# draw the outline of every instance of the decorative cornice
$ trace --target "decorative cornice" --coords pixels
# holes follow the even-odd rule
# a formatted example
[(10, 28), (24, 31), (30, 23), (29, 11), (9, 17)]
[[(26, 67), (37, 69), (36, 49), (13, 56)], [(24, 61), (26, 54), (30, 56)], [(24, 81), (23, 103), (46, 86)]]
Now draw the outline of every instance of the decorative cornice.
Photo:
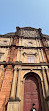
[(0, 62), (0, 65), (11, 65), (15, 66), (16, 65), (29, 66), (49, 66), (49, 63), (42, 62), (40, 63), (22, 63), (22, 61), (18, 62), (19, 61), (14, 62), (10, 62), (2, 61), (4, 62)]
[(49, 47), (43, 46), (45, 47), (31, 47), (19, 46), (13, 45), (10, 45), (6, 46), (0, 46), (2, 48), (12, 48), (13, 47), (18, 48), (29, 49), (49, 49)]
[(17, 34), (16, 33), (16, 37), (19, 38), (30, 39), (41, 39), (39, 40), (43, 39), (47, 38), (45, 39), (49, 40), (49, 37), (44, 36), (46, 37), (44, 37), (42, 33), (41, 36), (37, 37), (27, 37), (21, 36)]
[(16, 99), (10, 98), (8, 102), (20, 102), (21, 101), (18, 97), (14, 98)]
[(41, 38), (41, 36), (37, 37), (30, 37), (18, 36), (18, 34), (16, 32), (15, 35), (0, 35), (0, 38), (14, 38), (14, 37), (18, 38), (31, 39), (45, 39), (45, 37), (48, 41), (49, 39), (49, 35), (48, 37), (46, 36), (44, 37), (43, 33)]

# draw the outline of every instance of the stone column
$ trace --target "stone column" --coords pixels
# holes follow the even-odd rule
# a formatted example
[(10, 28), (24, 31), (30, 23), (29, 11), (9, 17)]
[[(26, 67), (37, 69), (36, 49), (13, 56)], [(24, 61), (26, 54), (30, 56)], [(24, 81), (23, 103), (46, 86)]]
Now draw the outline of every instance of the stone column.
[(43, 62), (41, 53), (41, 49), (38, 49), (39, 54), (40, 62)]
[(22, 38), (19, 38), (19, 46), (22, 46)]
[(17, 69), (15, 64), (14, 70), (14, 74), (12, 86), (11, 94), (11, 98), (15, 99), (16, 92), (16, 88), (17, 80)]
[(18, 48), (17, 51), (17, 61), (20, 61), (20, 48)]
[(24, 49), (22, 48), (21, 47), (20, 56), (20, 61), (24, 62), (24, 58), (23, 53)]
[(45, 62), (43, 51), (43, 49), (41, 49), (41, 53), (43, 62)]
[(48, 80), (48, 89), (46, 99), (48, 106), (49, 109), (49, 71), (48, 66), (45, 66), (47, 76)]
[(42, 66), (42, 70), (44, 82), (46, 94), (47, 95), (48, 88), (48, 84), (46, 74), (44, 68), (44, 66)]
[[(46, 61), (44, 60), (43, 49), (41, 49), (41, 52), (40, 50), (41, 54), (42, 62)], [(41, 41), (39, 39), (39, 47), (41, 47)]]
[(39, 38), (39, 47), (41, 47), (41, 40)]
[[(19, 106), (20, 102), (16, 96), (16, 100), (15, 98), (16, 92), (16, 86), (18, 73), (17, 66), (15, 66), (14, 69), (14, 74), (12, 87), (11, 94), (11, 98), (13, 98), (11, 101), (9, 100), (7, 108), (7, 111), (19, 111)], [(14, 101), (12, 100), (15, 99)]]
[(47, 65), (46, 68), (48, 80), (49, 83), (49, 70)]
[(1, 77), (3, 70), (4, 72), (4, 65), (0, 65), (0, 75)]
[(18, 82), (17, 91), (16, 98), (17, 96), (20, 100), (20, 89), (21, 85), (20, 87), (20, 81), (21, 69), (19, 69), (18, 78)]
[(46, 75), (44, 66), (42, 66), (42, 71), (44, 84), (44, 90), (45, 94), (44, 101), (45, 107), (45, 111), (49, 111), (48, 108), (48, 106), (46, 101), (47, 97), (46, 99), (48, 90), (48, 84)]
[[(41, 50), (39, 48), (38, 50), (39, 58), (39, 62), (42, 62)], [(40, 47), (39, 42), (36, 38), (36, 41), (37, 47)]]
[(5, 71), (4, 66), (2, 65), (0, 65), (0, 89), (1, 91), (1, 87), (3, 82)]
[(21, 73), (21, 77), (20, 84), (21, 88), (20, 89), (20, 95), (21, 103), (20, 101), (19, 111), (23, 111), (24, 109), (24, 79), (22, 77), (23, 73)]
[[(42, 92), (43, 89), (43, 95), (44, 93), (43, 82), (43, 81), (38, 80), (39, 86), (40, 95), (42, 108), (42, 111), (44, 111), (44, 102)], [(41, 86), (42, 84), (42, 88)], [(44, 94), (44, 96), (45, 96), (45, 95)]]
[(44, 85), (43, 81), (41, 81), (42, 85), (42, 88), (44, 99), (45, 97)]

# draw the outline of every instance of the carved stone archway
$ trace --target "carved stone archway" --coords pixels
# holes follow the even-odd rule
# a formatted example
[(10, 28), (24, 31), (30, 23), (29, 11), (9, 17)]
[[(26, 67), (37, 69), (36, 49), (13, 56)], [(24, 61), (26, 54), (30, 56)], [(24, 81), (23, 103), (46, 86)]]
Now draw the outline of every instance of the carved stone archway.
[[(27, 86), (28, 83), (30, 84), (32, 84), (32, 83), (34, 84), (33, 82), (34, 82), (34, 78), (36, 82), (38, 82), (38, 86), (37, 89), (40, 89), (38, 90), (39, 92), (38, 92), (38, 95), (40, 99), (40, 103), (39, 103), (39, 106), (36, 105), (38, 111), (39, 110), (39, 111), (44, 111), (42, 110), (43, 109), (43, 96), (42, 96), (42, 86), (41, 86), (41, 79), (40, 76), (37, 73), (34, 73), (34, 72), (30, 72), (24, 75), (23, 79), (24, 79), (24, 111), (27, 110), (27, 109), (25, 109), (25, 106), (27, 103), (26, 103), (27, 98), (25, 98), (26, 96), (25, 93), (27, 93), (25, 90), (27, 90), (26, 88), (28, 88), (28, 90), (31, 90), (29, 89), (29, 86)], [(31, 100), (27, 94), (28, 98), (30, 99), (31, 102)], [(30, 83), (28, 81), (33, 81)], [(31, 103), (30, 103), (30, 107), (31, 107)], [(37, 83), (36, 83), (36, 86), (37, 86)], [(30, 94), (33, 92), (30, 92)], [(35, 98), (37, 98), (36, 96)], [(42, 105), (40, 106), (40, 104)], [(28, 109), (29, 111), (30, 109)], [(32, 85), (31, 85), (32, 88)], [(33, 98), (33, 97), (30, 97)], [(29, 79), (31, 79), (29, 80)], [(25, 88), (25, 87), (27, 87)], [(33, 79), (32, 78), (33, 78)], [(27, 83), (27, 84), (26, 83)], [(33, 86), (34, 87), (34, 86)], [(33, 89), (32, 89), (33, 90)], [(29, 92), (28, 93), (29, 93)], [(32, 101), (33, 102), (33, 101)], [(26, 106), (27, 107), (27, 106)], [(42, 107), (41, 106), (42, 106)], [(29, 107), (28, 107), (29, 108)]]

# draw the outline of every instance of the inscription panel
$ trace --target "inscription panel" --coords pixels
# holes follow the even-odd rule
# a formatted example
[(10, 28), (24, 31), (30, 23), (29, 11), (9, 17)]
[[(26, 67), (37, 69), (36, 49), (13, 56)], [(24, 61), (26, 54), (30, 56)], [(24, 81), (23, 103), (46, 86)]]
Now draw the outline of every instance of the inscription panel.
[(31, 31), (25, 30), (21, 30), (21, 34), (19, 35), (26, 37), (39, 37), (39, 34), (37, 30)]

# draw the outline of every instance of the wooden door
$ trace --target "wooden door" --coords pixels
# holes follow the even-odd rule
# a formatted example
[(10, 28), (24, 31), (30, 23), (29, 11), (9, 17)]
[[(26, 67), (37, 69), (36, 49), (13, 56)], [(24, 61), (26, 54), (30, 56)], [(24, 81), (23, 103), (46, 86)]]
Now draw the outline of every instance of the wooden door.
[(27, 78), (26, 76), (24, 87), (24, 111), (30, 111), (31, 107), (32, 109), (32, 104), (35, 103), (36, 109), (38, 111), (42, 111), (41, 106), (40, 94), (39, 89), (38, 80), (33, 76), (28, 76)]

